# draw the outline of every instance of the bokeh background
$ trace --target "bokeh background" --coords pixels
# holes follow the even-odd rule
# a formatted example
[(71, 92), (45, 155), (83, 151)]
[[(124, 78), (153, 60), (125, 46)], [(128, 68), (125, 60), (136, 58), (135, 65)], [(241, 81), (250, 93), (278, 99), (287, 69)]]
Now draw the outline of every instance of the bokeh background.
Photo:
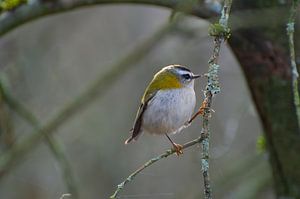
[[(131, 51), (134, 47), (152, 34), (169, 20), (170, 10), (149, 6), (115, 5), (89, 8), (44, 18), (22, 26), (0, 40), (1, 77), (5, 80), (12, 94), (18, 99), (38, 117), (42, 124), (46, 124), (54, 115), (77, 96), (81, 94), (94, 79), (110, 70), (110, 66)], [(163, 66), (174, 63), (188, 66), (193, 72), (202, 74), (207, 71), (207, 62), (211, 53), (213, 42), (207, 35), (208, 23), (192, 17), (187, 17), (183, 23), (192, 29), (192, 34), (179, 31), (170, 33), (131, 69), (109, 87), (103, 96), (87, 106), (55, 132), (55, 137), (63, 147), (75, 175), (81, 198), (90, 199), (104, 199), (110, 196), (121, 181), (146, 161), (170, 148), (170, 142), (163, 136), (153, 136), (145, 134), (135, 143), (125, 146), (124, 141), (128, 136), (143, 92), (153, 75)], [(267, 155), (257, 149), (257, 141), (262, 131), (258, 117), (242, 73), (229, 48), (225, 45), (220, 56), (220, 73), (221, 93), (214, 98), (212, 119), (211, 152), (210, 167), (213, 192), (216, 198), (275, 198), (271, 187), (271, 176)], [(200, 161), (201, 155), (201, 146), (194, 146), (185, 151), (183, 157), (172, 156), (159, 162), (142, 172), (133, 182), (129, 183), (121, 194), (119, 198), (186, 199), (203, 198), (203, 180)], [(0, 182), (0, 199), (59, 199), (63, 193), (67, 193), (60, 166), (52, 155), (45, 143), (41, 143), (32, 153), (28, 154), (22, 162)], [(171, 138), (178, 143), (184, 143), (199, 136), (201, 128), (201, 121), (199, 117), (189, 128)], [(15, 137), (20, 140), (29, 135), (33, 128), (12, 112)], [(206, 81), (203, 79), (196, 82), (198, 107), (202, 100)]]

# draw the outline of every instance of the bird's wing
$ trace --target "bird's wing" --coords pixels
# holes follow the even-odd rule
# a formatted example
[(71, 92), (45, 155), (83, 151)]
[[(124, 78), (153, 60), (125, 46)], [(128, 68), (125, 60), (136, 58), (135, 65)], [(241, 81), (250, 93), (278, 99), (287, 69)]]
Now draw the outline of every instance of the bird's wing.
[(155, 95), (156, 92), (151, 93), (153, 94), (148, 95), (146, 99), (145, 98), (143, 99), (138, 111), (137, 114), (134, 124), (134, 125), (131, 131), (132, 133), (131, 137), (126, 140), (125, 143), (126, 144), (127, 144), (133, 140), (137, 140), (138, 137), (141, 133), (141, 128), (142, 124), (143, 116), (144, 113), (147, 108), (148, 105), (151, 100)]

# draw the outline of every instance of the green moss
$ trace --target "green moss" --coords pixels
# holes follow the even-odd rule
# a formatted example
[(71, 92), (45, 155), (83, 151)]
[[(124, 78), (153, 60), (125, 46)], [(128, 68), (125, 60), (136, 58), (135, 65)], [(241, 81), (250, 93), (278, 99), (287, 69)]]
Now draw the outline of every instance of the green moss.
[(218, 23), (214, 23), (216, 24), (211, 24), (209, 28), (209, 34), (210, 36), (219, 37), (223, 37), (224, 39), (228, 39), (230, 36), (230, 28), (227, 28)]
[(27, 2), (27, 0), (5, 0), (1, 2), (0, 5), (0, 9), (3, 11), (9, 11), (14, 9)]

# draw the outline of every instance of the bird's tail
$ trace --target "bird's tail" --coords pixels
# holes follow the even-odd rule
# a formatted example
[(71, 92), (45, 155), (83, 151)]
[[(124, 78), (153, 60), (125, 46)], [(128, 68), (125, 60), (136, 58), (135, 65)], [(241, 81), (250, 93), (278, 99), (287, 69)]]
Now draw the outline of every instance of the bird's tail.
[(134, 131), (134, 128), (130, 130), (132, 132), (132, 136), (128, 138), (125, 142), (125, 146), (126, 145), (132, 141), (136, 141), (143, 132), (143, 130), (142, 132), (139, 128), (139, 130), (136, 134), (136, 131)]
[(132, 141), (132, 140), (136, 140), (133, 133), (132, 133), (134, 128), (133, 127), (130, 131), (132, 134), (132, 136), (127, 139), (126, 138), (125, 145), (126, 145)]
[(128, 138), (125, 142), (125, 146), (126, 145), (132, 141), (133, 140), (135, 139), (132, 137)]

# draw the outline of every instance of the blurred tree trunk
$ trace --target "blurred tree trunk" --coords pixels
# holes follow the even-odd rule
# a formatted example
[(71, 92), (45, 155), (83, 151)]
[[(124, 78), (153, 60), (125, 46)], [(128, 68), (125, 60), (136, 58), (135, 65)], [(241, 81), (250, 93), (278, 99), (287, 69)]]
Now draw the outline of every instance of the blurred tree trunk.
[[(296, 112), (296, 108), (293, 101), (292, 77), (287, 45), (288, 38), (285, 33), (285, 23), (281, 26), (273, 27), (247, 27), (233, 32), (231, 37), (229, 43), (243, 70), (253, 98), (263, 125), (271, 165), (274, 179), (276, 192), (278, 197), (283, 197), (300, 198), (300, 132)], [(257, 9), (263, 5), (258, 5), (263, 1), (249, 1), (245, 0), (236, 2), (234, 9)], [(264, 1), (269, 3), (276, 1)], [(274, 16), (273, 20), (280, 16)]]

